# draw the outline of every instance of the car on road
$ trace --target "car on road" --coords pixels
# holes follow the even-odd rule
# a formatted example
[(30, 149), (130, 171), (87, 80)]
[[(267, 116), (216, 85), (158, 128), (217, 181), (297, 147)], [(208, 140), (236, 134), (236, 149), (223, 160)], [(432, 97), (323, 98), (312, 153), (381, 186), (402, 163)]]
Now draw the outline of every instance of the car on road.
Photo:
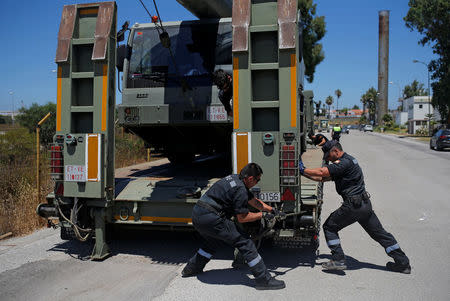
[(364, 132), (371, 131), (369, 132), (373, 132), (373, 126), (371, 125), (365, 125), (363, 129)]
[(342, 132), (348, 134), (349, 134), (350, 127), (351, 126), (347, 125), (343, 127)]
[(430, 142), (430, 149), (433, 149), (439, 151), (444, 149), (445, 148), (450, 148), (450, 129), (442, 129), (438, 131), (431, 137)]

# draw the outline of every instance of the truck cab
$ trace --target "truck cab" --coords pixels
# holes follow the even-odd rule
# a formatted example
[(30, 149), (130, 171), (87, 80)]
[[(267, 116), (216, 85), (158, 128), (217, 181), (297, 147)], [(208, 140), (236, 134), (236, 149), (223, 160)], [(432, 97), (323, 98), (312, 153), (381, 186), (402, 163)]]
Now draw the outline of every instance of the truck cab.
[(219, 68), (231, 73), (231, 18), (168, 22), (161, 24), (168, 36), (168, 40), (161, 40), (160, 36), (163, 31), (161, 25), (153, 23), (143, 24), (136, 23), (132, 26), (126, 46), (123, 68), (123, 81), (122, 102), (118, 107), (119, 124), (127, 130), (142, 138), (149, 145), (162, 149), (170, 161), (190, 161), (197, 154), (208, 154), (228, 151), (231, 143), (232, 122), (218, 98), (219, 89), (212, 83), (212, 73)]

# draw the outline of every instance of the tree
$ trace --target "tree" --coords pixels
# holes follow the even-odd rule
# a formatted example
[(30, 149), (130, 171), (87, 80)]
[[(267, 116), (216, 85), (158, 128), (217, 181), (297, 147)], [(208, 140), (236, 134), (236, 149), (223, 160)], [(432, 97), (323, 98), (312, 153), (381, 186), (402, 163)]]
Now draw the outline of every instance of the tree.
[(330, 114), (331, 114), (330, 108), (333, 102), (333, 98), (332, 96), (328, 96), (325, 101), (326, 103), (329, 107), (328, 112), (329, 110), (328, 118), (330, 118)]
[(340, 111), (343, 112), (346, 117), (348, 114), (349, 109), (345, 107)]
[(378, 95), (377, 91), (373, 86), (366, 91), (366, 93), (361, 96), (361, 100), (363, 103), (364, 112), (367, 104), (368, 105), (369, 115), (369, 121), (375, 121), (376, 104), (378, 100)]
[(337, 89), (336, 91), (335, 89), (335, 94), (337, 98), (336, 110), (339, 115), (339, 110), (338, 103), (340, 96), (341, 98), (342, 92), (339, 90), (341, 89)]
[(358, 105), (355, 104), (352, 108), (352, 110), (359, 110), (360, 109)]
[(431, 78), (435, 80), (432, 84), (433, 92), (432, 105), (437, 108), (443, 120), (450, 124), (450, 44), (450, 1), (446, 0), (409, 0), (409, 10), (404, 19), (407, 27), (412, 30), (416, 30), (424, 36), (418, 43), (423, 46), (430, 45), (433, 50), (433, 53), (437, 55), (439, 59), (433, 60), (429, 63), (428, 68), (432, 73)]
[(415, 96), (426, 96), (429, 94), (428, 93), (424, 87), (424, 84), (420, 83), (416, 80), (415, 80), (410, 84), (412, 85), (406, 85), (403, 90), (403, 94), (406, 100), (406, 98), (409, 98)]
[(12, 119), (11, 116), (4, 115), (0, 115), (0, 124), (10, 124), (12, 123)]
[(302, 52), (305, 66), (305, 75), (308, 82), (312, 83), (314, 79), (315, 67), (324, 60), (324, 55), (322, 43), (318, 43), (324, 36), (326, 32), (325, 25), (325, 16), (316, 16), (316, 4), (313, 3), (313, 0), (298, 0), (298, 6), (300, 11), (301, 17), (302, 36), (303, 38)]
[(385, 126), (389, 128), (393, 126), (393, 118), (390, 114), (386, 114), (382, 117), (383, 123), (384, 121)]
[(16, 116), (16, 120), (20, 123), (19, 124), (28, 129), (30, 133), (35, 132), (36, 127), (38, 123), (46, 114), (50, 112), (52, 114), (49, 118), (45, 123), (41, 125), (40, 137), (41, 143), (47, 144), (51, 142), (55, 133), (56, 121), (56, 104), (49, 102), (44, 105), (39, 105), (36, 103), (34, 103), (27, 109), (23, 107), (19, 109), (20, 114)]

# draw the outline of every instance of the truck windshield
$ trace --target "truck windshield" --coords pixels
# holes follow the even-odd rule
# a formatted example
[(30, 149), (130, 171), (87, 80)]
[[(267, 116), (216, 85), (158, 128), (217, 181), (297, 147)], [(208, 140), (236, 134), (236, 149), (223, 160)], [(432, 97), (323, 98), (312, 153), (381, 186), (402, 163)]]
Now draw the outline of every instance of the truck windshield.
[(181, 22), (181, 24), (176, 26), (166, 26), (165, 28), (170, 38), (173, 57), (171, 57), (169, 49), (163, 47), (160, 41), (158, 32), (155, 27), (150, 28), (136, 29), (134, 32), (128, 76), (128, 87), (147, 87), (164, 86), (170, 78), (181, 77), (209, 77), (216, 65), (220, 65), (231, 64), (231, 27), (230, 23), (213, 23), (203, 24), (188, 22)]

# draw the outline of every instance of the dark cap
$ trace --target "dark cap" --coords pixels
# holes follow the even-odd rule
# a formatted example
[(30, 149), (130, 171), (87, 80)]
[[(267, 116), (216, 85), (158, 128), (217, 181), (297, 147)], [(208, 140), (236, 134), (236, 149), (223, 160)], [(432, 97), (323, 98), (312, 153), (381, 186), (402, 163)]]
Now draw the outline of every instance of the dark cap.
[(326, 160), (332, 148), (338, 144), (339, 143), (335, 140), (329, 140), (322, 146), (322, 150), (324, 153), (323, 159)]

